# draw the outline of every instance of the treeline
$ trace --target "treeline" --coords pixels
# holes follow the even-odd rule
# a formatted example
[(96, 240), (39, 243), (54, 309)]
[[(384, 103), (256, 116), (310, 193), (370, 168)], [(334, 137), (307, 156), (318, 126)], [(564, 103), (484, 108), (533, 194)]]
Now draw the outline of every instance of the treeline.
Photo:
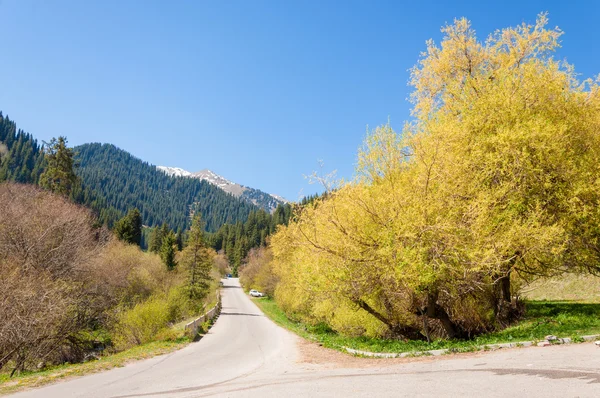
[[(499, 31), (483, 42), (478, 40), (468, 21), (461, 19), (443, 29), (445, 35), (440, 47), (429, 41), (426, 53), (411, 72), (413, 120), (400, 135), (387, 124), (370, 132), (359, 150), (355, 181), (341, 185), (297, 211), (287, 227), (281, 227), (271, 240), (272, 259), (268, 251), (254, 255), (240, 273), (253, 284), (264, 285), (273, 291), (276, 301), (289, 316), (313, 323), (324, 323), (339, 333), (407, 339), (467, 338), (506, 327), (521, 316), (524, 308), (518, 297), (520, 283), (570, 272), (600, 274), (600, 181), (597, 177), (600, 158), (600, 85), (591, 79), (580, 83), (573, 67), (551, 57), (562, 32), (546, 29), (547, 18), (542, 13), (534, 26), (524, 25)], [(272, 270), (274, 278), (264, 278), (263, 267)]]
[(225, 224), (215, 233), (211, 234), (207, 234), (207, 243), (218, 252), (222, 251), (226, 255), (228, 259), (234, 274), (237, 276), (239, 267), (250, 251), (252, 249), (266, 246), (268, 237), (275, 232), (278, 225), (287, 225), (292, 214), (292, 206), (289, 204), (282, 205), (278, 205), (273, 214), (268, 213), (263, 210), (256, 211), (250, 213), (245, 223), (239, 222), (235, 224)]
[[(239, 267), (253, 249), (267, 247), (268, 237), (274, 233), (279, 225), (287, 225), (292, 215), (292, 206), (288, 204), (278, 206), (272, 215), (261, 209), (250, 213), (245, 223), (225, 224), (216, 233), (203, 232), (202, 240), (206, 245), (222, 255), (232, 273), (237, 276)], [(127, 215), (115, 223), (114, 231), (117, 237), (125, 242), (136, 244), (149, 251), (159, 254), (166, 266), (172, 268), (176, 266), (175, 259), (177, 252), (183, 251), (189, 238), (189, 231), (174, 231), (165, 223), (159, 226), (143, 229), (140, 223), (141, 218), (137, 209), (132, 209)], [(201, 230), (205, 230), (203, 220), (199, 223)], [(196, 213), (194, 219), (202, 220), (200, 214)]]

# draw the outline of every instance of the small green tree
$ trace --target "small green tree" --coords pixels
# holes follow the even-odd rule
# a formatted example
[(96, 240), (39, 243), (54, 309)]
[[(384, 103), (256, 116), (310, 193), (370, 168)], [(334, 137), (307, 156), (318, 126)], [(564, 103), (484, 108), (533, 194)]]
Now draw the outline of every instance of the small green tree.
[(129, 211), (127, 215), (122, 218), (115, 224), (114, 231), (117, 237), (121, 240), (128, 243), (138, 245), (138, 247), (141, 243), (142, 227), (142, 222), (141, 215), (138, 209), (134, 208)]
[(163, 223), (162, 226), (158, 226), (154, 227), (150, 238), (149, 251), (153, 252), (158, 253), (160, 252), (164, 237), (169, 233), (169, 229), (166, 223)]
[(184, 238), (181, 229), (178, 229), (176, 235), (176, 239), (177, 249), (178, 251), (182, 251), (184, 244), (183, 245)]
[(211, 255), (211, 250), (206, 247), (204, 238), (203, 225), (200, 213), (197, 213), (192, 220), (192, 225), (189, 231), (188, 236), (187, 244), (182, 253), (182, 262), (189, 270), (189, 282), (188, 286), (189, 296), (192, 299), (201, 299), (205, 297), (208, 292), (211, 277), (210, 273), (213, 266), (213, 255)]
[(57, 138), (53, 138), (47, 145), (45, 152), (45, 157), (47, 161), (47, 167), (40, 177), (40, 186), (53, 192), (68, 196), (77, 180), (77, 177), (74, 172), (73, 149), (67, 147), (67, 141), (66, 137), (61, 136)]
[(163, 262), (169, 270), (173, 270), (176, 267), (177, 263), (175, 260), (176, 246), (176, 239), (175, 234), (171, 231), (169, 231), (162, 241), (160, 252), (160, 256)]

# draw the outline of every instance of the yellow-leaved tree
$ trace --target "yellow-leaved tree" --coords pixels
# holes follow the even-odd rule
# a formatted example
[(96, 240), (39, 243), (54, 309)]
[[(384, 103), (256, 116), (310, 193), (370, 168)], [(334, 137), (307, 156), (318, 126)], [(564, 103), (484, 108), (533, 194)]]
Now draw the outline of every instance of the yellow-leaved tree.
[(575, 271), (598, 271), (600, 248), (599, 210), (600, 102), (598, 84), (591, 80), (579, 82), (572, 66), (551, 58), (562, 33), (557, 29), (547, 29), (547, 16), (541, 13), (534, 26), (525, 24), (492, 33), (485, 42), (479, 41), (465, 18), (443, 28), (444, 37), (440, 46), (428, 41), (426, 53), (411, 72), (413, 119), (399, 136), (387, 125), (370, 132), (359, 152), (356, 179), (297, 212), (295, 221), (272, 237), (275, 268), (281, 279), (275, 296), (285, 310), (315, 322), (325, 321), (335, 329), (348, 334), (390, 335), (402, 338), (428, 338), (438, 336), (465, 338), (508, 324), (520, 312), (510, 281)]
[(515, 309), (511, 304), (511, 275), (515, 272), (521, 277), (545, 276), (558, 272), (593, 269), (598, 266), (597, 254), (589, 245), (597, 247), (598, 195), (600, 100), (597, 81), (578, 82), (573, 66), (552, 59), (552, 54), (559, 44), (560, 29), (546, 30), (547, 16), (541, 13), (533, 26), (525, 25), (494, 32), (485, 43), (478, 42), (468, 21), (462, 19), (443, 29), (446, 36), (440, 48), (429, 42), (426, 54), (412, 72), (414, 122), (410, 129), (418, 144), (415, 153), (443, 152), (433, 167), (446, 191), (462, 203), (462, 217), (469, 225), (473, 239), (469, 244), (475, 267), (488, 271), (495, 286), (496, 315), (501, 322), (509, 321)]

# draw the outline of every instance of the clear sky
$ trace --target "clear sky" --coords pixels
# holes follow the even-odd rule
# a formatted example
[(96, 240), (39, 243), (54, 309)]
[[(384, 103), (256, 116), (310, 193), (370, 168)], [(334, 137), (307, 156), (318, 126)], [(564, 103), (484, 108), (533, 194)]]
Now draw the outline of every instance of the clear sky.
[(534, 23), (537, 13), (548, 10), (551, 24), (565, 31), (558, 56), (574, 64), (584, 78), (600, 74), (600, 1), (388, 1), (168, 1), (122, 1), (0, 0), (0, 110), (18, 122), (18, 126), (44, 140), (66, 134), (71, 145), (93, 142), (110, 142), (153, 164), (176, 166), (192, 171), (209, 168), (231, 180), (294, 200), (320, 189), (304, 180), (323, 160), (325, 172), (337, 169), (340, 177), (351, 178), (357, 151), (368, 126), (374, 127), (389, 120), (398, 131), (409, 116), (408, 69), (415, 64), (429, 37), (439, 42), (441, 25), (463, 16), (469, 18), (482, 39), (495, 29), (527, 22)]

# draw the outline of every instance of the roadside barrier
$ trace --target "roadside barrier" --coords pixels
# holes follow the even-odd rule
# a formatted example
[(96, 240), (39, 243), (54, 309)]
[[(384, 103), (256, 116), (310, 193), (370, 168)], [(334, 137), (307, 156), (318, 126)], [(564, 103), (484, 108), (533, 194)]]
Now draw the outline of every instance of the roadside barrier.
[(207, 312), (198, 318), (191, 322), (185, 325), (186, 334), (187, 333), (194, 337), (198, 334), (198, 329), (202, 327), (202, 326), (207, 320), (211, 320), (220, 314), (221, 308), (221, 299), (220, 290), (217, 290), (216, 294), (217, 302), (215, 306)]

